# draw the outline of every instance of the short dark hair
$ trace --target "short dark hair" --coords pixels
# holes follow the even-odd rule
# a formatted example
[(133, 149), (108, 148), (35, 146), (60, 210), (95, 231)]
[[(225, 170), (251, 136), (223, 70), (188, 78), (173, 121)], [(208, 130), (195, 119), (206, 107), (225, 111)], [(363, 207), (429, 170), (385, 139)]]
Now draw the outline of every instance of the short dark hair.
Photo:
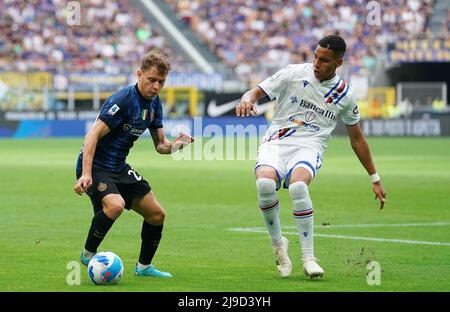
[(344, 56), (346, 49), (346, 44), (344, 39), (338, 35), (329, 35), (319, 40), (318, 45), (324, 48), (331, 49), (337, 56), (342, 57)]
[(170, 67), (171, 67), (167, 56), (158, 50), (155, 49), (144, 55), (142, 59), (140, 69), (141, 71), (145, 71), (151, 68), (152, 67), (156, 67), (156, 70), (161, 74), (166, 74), (170, 71)]

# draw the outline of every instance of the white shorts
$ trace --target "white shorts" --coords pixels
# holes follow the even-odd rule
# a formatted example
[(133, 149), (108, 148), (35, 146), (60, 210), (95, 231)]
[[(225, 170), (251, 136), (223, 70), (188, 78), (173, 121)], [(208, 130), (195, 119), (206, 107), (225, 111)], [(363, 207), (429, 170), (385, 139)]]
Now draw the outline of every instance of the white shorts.
[(284, 179), (283, 187), (288, 189), (290, 177), (294, 169), (298, 167), (302, 167), (309, 171), (313, 179), (322, 165), (323, 158), (323, 154), (311, 147), (300, 146), (291, 142), (281, 141), (278, 140), (262, 143), (259, 147), (257, 162), (254, 170), (261, 166), (269, 166), (275, 169), (278, 177), (278, 181), (277, 190), (280, 189), (282, 180)]

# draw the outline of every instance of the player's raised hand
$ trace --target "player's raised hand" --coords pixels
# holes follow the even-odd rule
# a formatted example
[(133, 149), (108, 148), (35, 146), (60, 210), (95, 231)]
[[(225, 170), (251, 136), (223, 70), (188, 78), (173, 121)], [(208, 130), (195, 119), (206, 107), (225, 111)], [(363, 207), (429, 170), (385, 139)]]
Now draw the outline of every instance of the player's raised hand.
[(194, 142), (194, 140), (191, 136), (184, 132), (181, 132), (175, 140), (173, 141), (172, 146), (172, 152), (174, 152), (178, 150), (183, 148), (193, 142)]
[(176, 139), (174, 140), (176, 141), (180, 141), (184, 143), (190, 143), (194, 142), (194, 139), (188, 134), (184, 132), (180, 132), (180, 133)]
[(381, 181), (380, 181), (373, 183), (372, 187), (373, 191), (375, 194), (375, 199), (377, 199), (378, 198), (380, 202), (380, 209), (383, 209), (386, 199), (386, 197), (387, 193), (386, 193), (382, 184), (381, 185)]
[(92, 178), (93, 177), (89, 176), (82, 175), (75, 184), (74, 189), (74, 191), (79, 195), (83, 195), (81, 194), (87, 192), (88, 188), (92, 185)]
[(249, 101), (240, 101), (238, 105), (236, 107), (236, 113), (237, 117), (246, 117), (250, 115), (250, 113), (256, 116), (257, 112), (256, 104), (253, 103)]

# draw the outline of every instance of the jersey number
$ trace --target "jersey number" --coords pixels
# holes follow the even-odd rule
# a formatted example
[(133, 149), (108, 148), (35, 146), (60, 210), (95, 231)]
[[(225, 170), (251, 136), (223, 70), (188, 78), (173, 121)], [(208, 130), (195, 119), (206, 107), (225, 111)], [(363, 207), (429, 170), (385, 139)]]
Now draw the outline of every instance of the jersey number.
[(130, 174), (134, 175), (134, 176), (137, 181), (141, 181), (142, 179), (142, 177), (138, 175), (135, 171), (131, 170), (129, 170), (128, 173), (128, 175), (132, 175)]

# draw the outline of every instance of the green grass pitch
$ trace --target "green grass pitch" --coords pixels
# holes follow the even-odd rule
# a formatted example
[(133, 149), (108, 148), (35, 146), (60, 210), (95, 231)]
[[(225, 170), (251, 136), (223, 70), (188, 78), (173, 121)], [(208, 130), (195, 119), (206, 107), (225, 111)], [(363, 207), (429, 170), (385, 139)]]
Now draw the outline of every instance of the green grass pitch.
[[(141, 218), (136, 213), (125, 211), (115, 223), (99, 250), (116, 252), (125, 264), (124, 276), (118, 285), (110, 286), (94, 286), (89, 279), (85, 268), (81, 266), (81, 285), (67, 285), (66, 278), (71, 271), (66, 265), (78, 260), (93, 213), (87, 196), (80, 197), (73, 192), (75, 161), (83, 139), (0, 140), (0, 291), (148, 291), (152, 292), (243, 291), (297, 292), (306, 291), (450, 291), (450, 138), (369, 138), (373, 155), (388, 195), (385, 208), (382, 212), (372, 193), (369, 178), (353, 153), (346, 138), (335, 137), (329, 143), (323, 166), (310, 188), (315, 211), (315, 252), (326, 272), (323, 279), (311, 280), (302, 273), (298, 238), (295, 232), (288, 193), (285, 189), (279, 192), (283, 230), (291, 242), (289, 253), (293, 262), (293, 275), (282, 280), (276, 271), (268, 236), (259, 230), (264, 226), (258, 207), (253, 172), (254, 160), (216, 161), (197, 160), (175, 161), (169, 155), (157, 155), (149, 138), (140, 138), (127, 160), (152, 186), (157, 198), (166, 210), (167, 215), (163, 238), (154, 260), (156, 267), (173, 273), (174, 279), (137, 278), (132, 274), (139, 253)], [(378, 261), (381, 268), (381, 285), (367, 285), (367, 262)]]

